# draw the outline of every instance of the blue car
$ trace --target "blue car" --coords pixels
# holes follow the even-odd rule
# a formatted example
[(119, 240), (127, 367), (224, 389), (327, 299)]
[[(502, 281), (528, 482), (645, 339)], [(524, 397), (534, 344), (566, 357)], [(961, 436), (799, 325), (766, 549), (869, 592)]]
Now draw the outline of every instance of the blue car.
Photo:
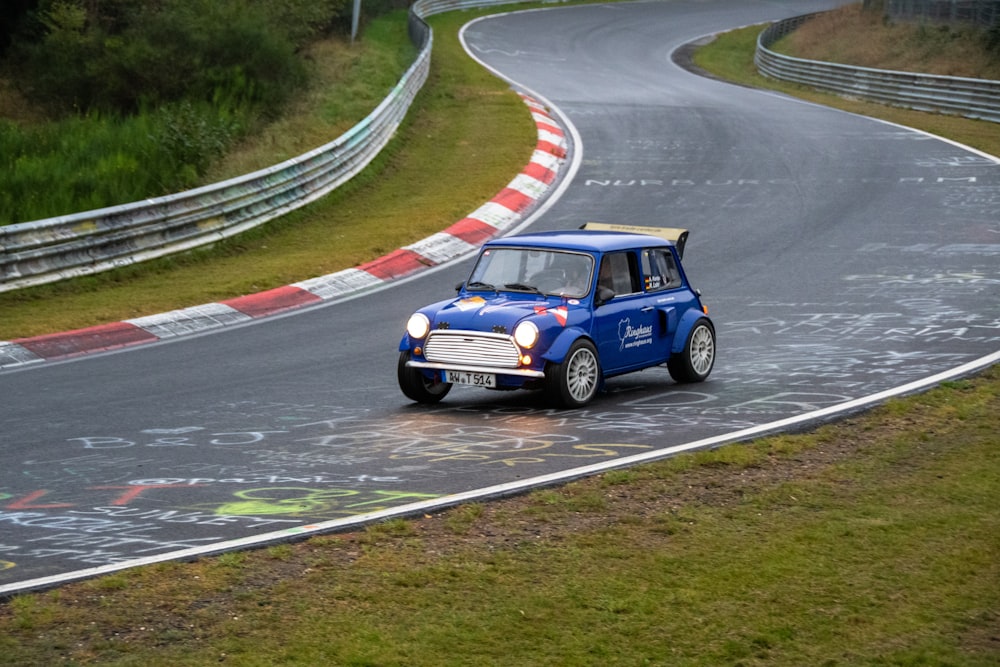
[(682, 383), (701, 382), (709, 376), (715, 361), (716, 332), (697, 291), (691, 288), (681, 265), (687, 230), (589, 223), (578, 230), (533, 233), (493, 240), (483, 245), (469, 278), (458, 286), (458, 296), (423, 307), (410, 317), (399, 347), (398, 380), (402, 393), (415, 402), (430, 404), (440, 401), (457, 384), (498, 390), (521, 389), (542, 390), (556, 407), (580, 407), (592, 400), (607, 378), (665, 363), (673, 380)]

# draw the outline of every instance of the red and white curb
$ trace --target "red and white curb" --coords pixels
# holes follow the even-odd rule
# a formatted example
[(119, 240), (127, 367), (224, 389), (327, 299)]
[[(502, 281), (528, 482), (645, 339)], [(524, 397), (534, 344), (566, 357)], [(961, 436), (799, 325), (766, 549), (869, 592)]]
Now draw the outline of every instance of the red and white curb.
[(148, 316), (64, 332), (0, 342), (0, 370), (174, 338), (241, 323), (368, 290), (467, 254), (483, 242), (498, 235), (522, 221), (551, 188), (567, 156), (567, 138), (558, 121), (535, 98), (521, 94), (536, 123), (538, 140), (530, 162), (510, 183), (487, 203), (441, 232), (360, 266), (258, 293)]

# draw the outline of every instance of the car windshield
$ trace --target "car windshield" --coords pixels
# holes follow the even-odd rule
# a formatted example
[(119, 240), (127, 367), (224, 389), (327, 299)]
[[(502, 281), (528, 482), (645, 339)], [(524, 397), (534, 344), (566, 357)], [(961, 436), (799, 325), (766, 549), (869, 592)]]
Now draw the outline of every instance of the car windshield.
[(492, 247), (485, 249), (481, 254), (466, 285), (469, 290), (497, 290), (520, 291), (577, 298), (585, 297), (590, 289), (594, 264), (593, 258), (587, 254), (545, 249)]

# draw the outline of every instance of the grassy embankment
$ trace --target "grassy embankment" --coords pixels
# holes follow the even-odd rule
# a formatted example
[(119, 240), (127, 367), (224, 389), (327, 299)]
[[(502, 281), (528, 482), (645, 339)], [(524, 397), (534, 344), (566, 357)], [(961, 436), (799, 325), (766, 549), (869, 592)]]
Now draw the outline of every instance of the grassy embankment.
[[(391, 521), (364, 531), (198, 561), (137, 569), (39, 594), (20, 596), (0, 609), (0, 651), (9, 664), (95, 663), (125, 665), (211, 664), (452, 665), (930, 665), (985, 666), (1000, 663), (1000, 454), (1000, 373), (996, 367), (977, 379), (959, 381), (807, 434), (777, 437), (682, 457), (489, 504), (474, 504), (422, 519)], [(704, 67), (723, 57), (745, 71), (751, 50), (743, 36), (734, 34), (701, 52)], [(964, 141), (983, 136), (989, 153), (989, 132), (972, 125)], [(909, 125), (951, 121), (918, 113)], [(866, 113), (896, 111), (866, 106)]]
[[(804, 58), (870, 67), (1000, 80), (1000, 54), (990, 54), (979, 39), (962, 32), (954, 33), (935, 30), (934, 50), (928, 50), (925, 32), (919, 26), (887, 25), (876, 17), (861, 13), (853, 5), (828, 15), (826, 20), (807, 24), (775, 46), (775, 50)], [(759, 75), (746, 54), (754, 49), (760, 28), (750, 27), (728, 34), (725, 39), (697, 53), (695, 62), (720, 77), (753, 86), (774, 89), (821, 104), (919, 129), (957, 141), (995, 156), (1000, 156), (1000, 132), (996, 123), (915, 111), (844, 98), (812, 90), (800, 85), (779, 82)]]

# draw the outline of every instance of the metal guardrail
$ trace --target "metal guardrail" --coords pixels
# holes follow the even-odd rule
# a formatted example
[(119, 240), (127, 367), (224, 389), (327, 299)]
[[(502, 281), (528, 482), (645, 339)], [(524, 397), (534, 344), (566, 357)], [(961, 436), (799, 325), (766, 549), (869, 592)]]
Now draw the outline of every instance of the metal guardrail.
[(424, 17), (455, 10), (471, 9), (476, 8), (497, 5), (512, 4), (528, 0), (418, 0), (412, 5), (412, 10), (418, 15)]
[(410, 10), (408, 30), (411, 41), (419, 48), (418, 55), (388, 96), (363, 120), (332, 142), (283, 163), (226, 181), (167, 196), (85, 212), (0, 227), (0, 292), (108, 270), (214, 243), (260, 225), (326, 195), (364, 169), (392, 137), (429, 74), (433, 35), (424, 17), (455, 9), (505, 4), (513, 0), (418, 0)]
[(934, 75), (875, 69), (801, 59), (773, 52), (769, 47), (816, 14), (795, 17), (774, 23), (758, 36), (755, 63), (761, 73), (772, 78), (798, 83), (844, 95), (853, 96), (886, 104), (924, 111), (956, 115), (1000, 123), (1000, 81)]
[(425, 80), (429, 70), (431, 42), (429, 32), (417, 58), (390, 93), (364, 120), (330, 143), (275, 166), (226, 181), (177, 194), (92, 211), (0, 227), (0, 291), (90, 274), (213, 243), (264, 223), (327, 194), (362, 170), (389, 141)]

